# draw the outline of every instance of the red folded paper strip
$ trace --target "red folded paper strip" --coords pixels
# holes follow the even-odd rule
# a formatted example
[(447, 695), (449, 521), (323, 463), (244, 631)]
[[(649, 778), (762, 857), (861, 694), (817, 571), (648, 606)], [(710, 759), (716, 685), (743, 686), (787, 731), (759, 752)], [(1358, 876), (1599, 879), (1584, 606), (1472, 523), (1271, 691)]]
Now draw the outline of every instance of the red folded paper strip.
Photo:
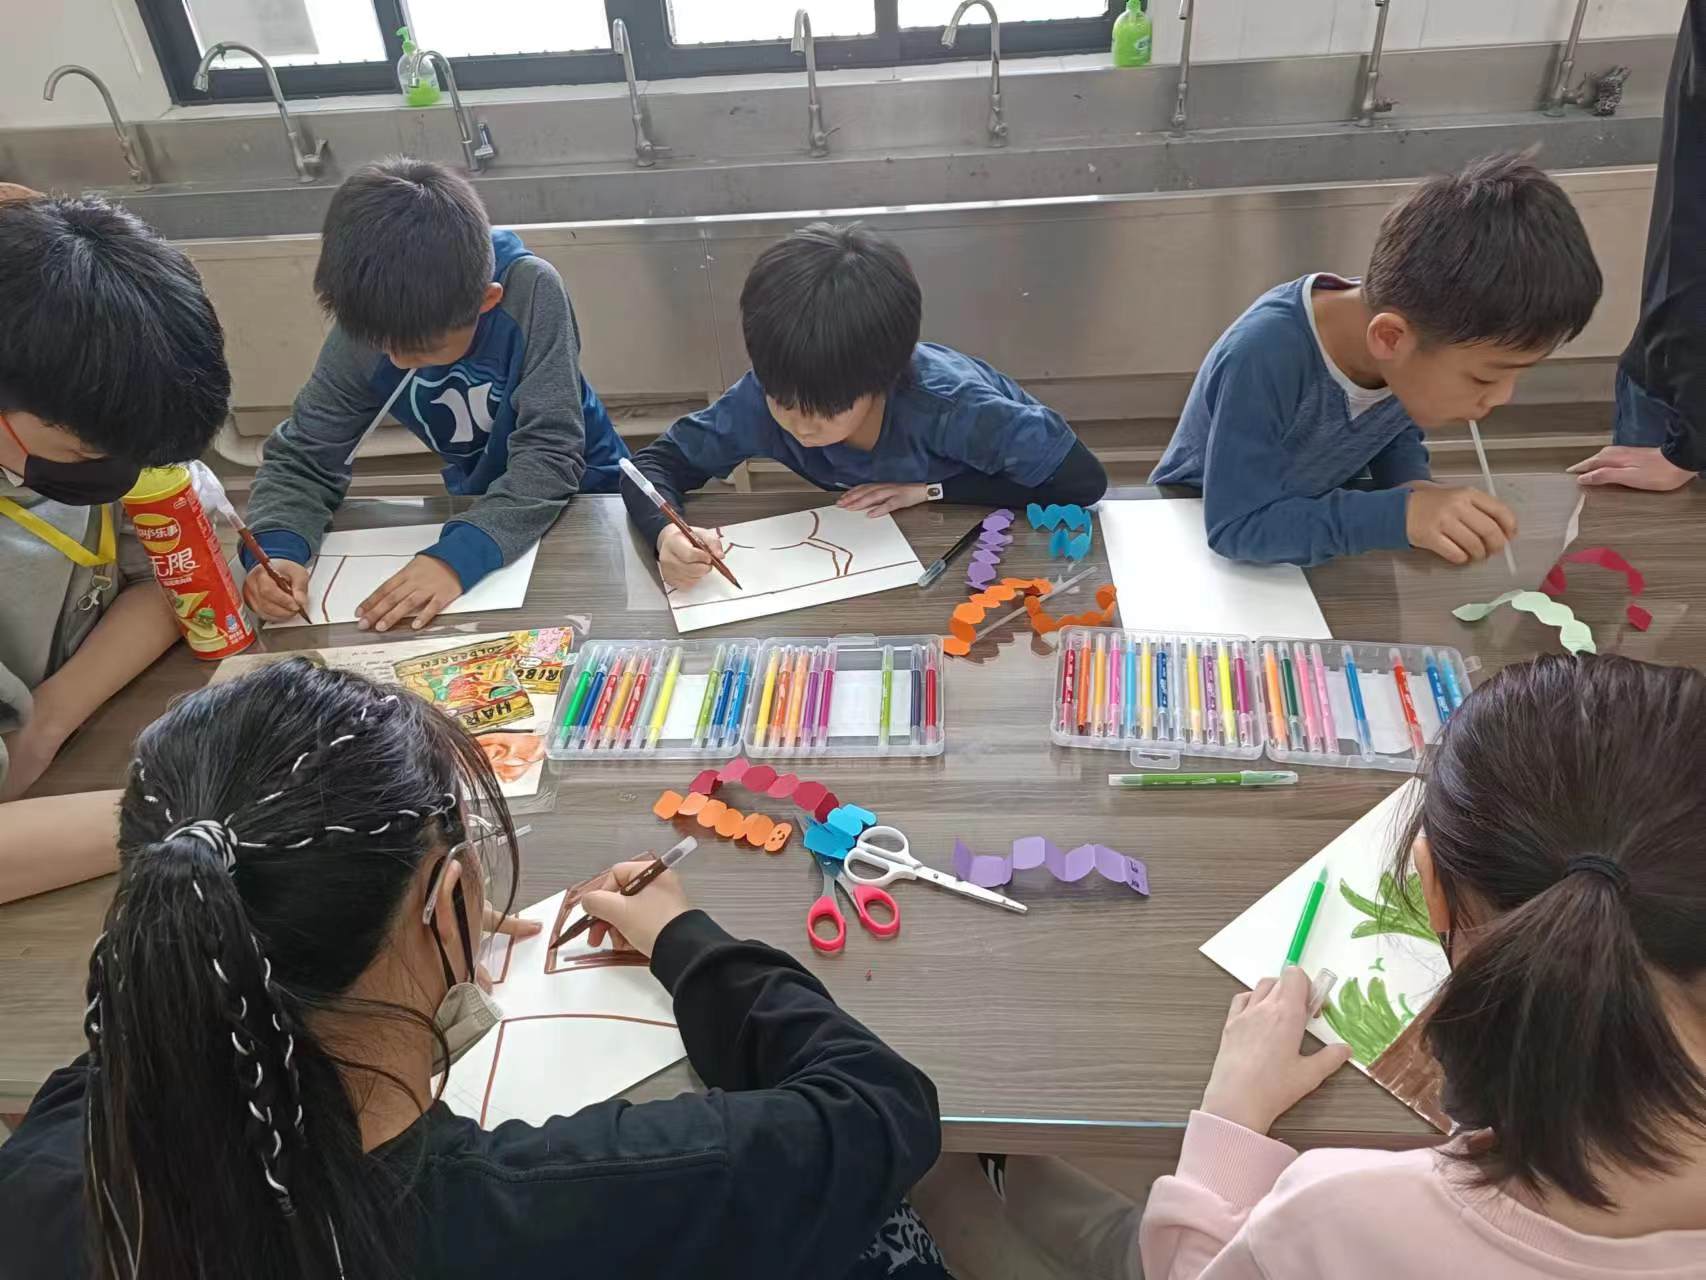
[[(1589, 564), (1624, 574), (1632, 597), (1639, 597), (1645, 590), (1645, 576), (1614, 549), (1606, 547), (1591, 547), (1568, 553), (1551, 567), (1539, 588), (1552, 597), (1560, 596), (1568, 586), (1562, 565), (1566, 563)], [(1626, 618), (1637, 630), (1646, 631), (1652, 623), (1652, 613), (1633, 601), (1625, 609)]]

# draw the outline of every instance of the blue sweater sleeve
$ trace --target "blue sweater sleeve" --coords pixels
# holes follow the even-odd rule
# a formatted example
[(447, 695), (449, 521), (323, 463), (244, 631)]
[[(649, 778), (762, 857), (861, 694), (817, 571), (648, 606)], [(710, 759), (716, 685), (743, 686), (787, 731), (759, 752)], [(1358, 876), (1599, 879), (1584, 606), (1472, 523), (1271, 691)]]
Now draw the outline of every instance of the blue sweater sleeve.
[(1331, 558), (1375, 549), (1408, 547), (1404, 513), (1409, 494), (1400, 488), (1370, 493), (1339, 488), (1319, 497), (1287, 496), (1279, 486), (1290, 465), (1283, 434), (1301, 402), (1303, 372), (1300, 365), (1247, 350), (1231, 354), (1214, 374), (1203, 481), (1206, 532), (1210, 548), (1227, 558), (1256, 562), (1285, 562), (1308, 566)]
[(1413, 481), (1431, 479), (1430, 455), (1426, 447), (1421, 429), (1412, 422), (1369, 462), (1369, 468), (1375, 487), (1379, 489), (1395, 489)]
[(948, 454), (958, 453), (974, 469), (986, 475), (1002, 477), (1028, 489), (1038, 487), (1058, 470), (1078, 438), (1060, 414), (1037, 401), (1009, 398), (991, 390), (967, 391), (957, 398), (943, 425), (952, 439), (937, 446)]

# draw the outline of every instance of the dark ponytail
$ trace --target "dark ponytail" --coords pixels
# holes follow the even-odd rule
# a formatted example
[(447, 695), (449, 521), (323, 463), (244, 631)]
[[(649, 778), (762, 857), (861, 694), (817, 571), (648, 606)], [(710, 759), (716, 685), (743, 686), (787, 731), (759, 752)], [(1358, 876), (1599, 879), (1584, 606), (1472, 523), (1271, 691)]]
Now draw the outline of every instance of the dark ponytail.
[(145, 1276), (368, 1280), (411, 1273), (398, 1211), (408, 1190), (390, 1164), (365, 1154), (354, 1098), (372, 1085), (408, 1087), (337, 1056), (313, 1031), (316, 1016), (333, 1010), (409, 1023), (418, 1035), (432, 1033), (430, 1019), (410, 1009), (351, 1000), (345, 994), (388, 944), (404, 894), (423, 861), (462, 841), (468, 803), (486, 805), (509, 839), (513, 883), (514, 836), (484, 755), (452, 724), (416, 697), (293, 660), (192, 695), (143, 733), (120, 813), (120, 883), (90, 962), (85, 1025), (90, 1053), (86, 1186), (98, 1275), (114, 1280)]
[(1706, 1020), (1706, 781), (1706, 676), (1691, 669), (1658, 667), (1617, 657), (1548, 657), (1506, 669), (1473, 695), (1448, 725), (1428, 766), (1425, 798), (1411, 833), (1424, 832), (1453, 924), (1454, 970), (1429, 1014), (1427, 1042), (1444, 1070), (1446, 1111), (1462, 1126), (1492, 1131), (1494, 1143), (1464, 1155), (1487, 1185), (1514, 1180), (1536, 1191), (1555, 1189), (1588, 1206), (1612, 1208), (1600, 1176), (1610, 1168), (1661, 1174), (1673, 1166), (1684, 1143), (1706, 1133), (1706, 1078), (1674, 1027), (1682, 1019)]

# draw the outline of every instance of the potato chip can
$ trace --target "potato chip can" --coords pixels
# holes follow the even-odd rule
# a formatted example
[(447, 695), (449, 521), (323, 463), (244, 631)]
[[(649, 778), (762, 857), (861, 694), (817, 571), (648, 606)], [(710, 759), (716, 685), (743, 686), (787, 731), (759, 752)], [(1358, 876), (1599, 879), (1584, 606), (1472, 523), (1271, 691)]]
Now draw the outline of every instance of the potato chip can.
[(240, 596), (212, 525), (193, 489), (189, 469), (179, 465), (143, 469), (134, 488), (121, 499), (143, 547), (150, 557), (156, 578), (172, 606), (180, 630), (195, 657), (216, 661), (240, 652), (252, 643), (256, 634), (245, 617)]

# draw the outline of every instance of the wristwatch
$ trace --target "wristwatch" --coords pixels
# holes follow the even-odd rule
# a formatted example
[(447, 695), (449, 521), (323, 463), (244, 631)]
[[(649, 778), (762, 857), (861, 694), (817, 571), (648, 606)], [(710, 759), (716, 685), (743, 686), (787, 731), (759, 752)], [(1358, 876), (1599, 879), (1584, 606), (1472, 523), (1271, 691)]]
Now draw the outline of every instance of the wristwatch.
[(925, 486), (925, 496), (927, 501), (935, 502), (943, 500), (944, 493), (942, 484), (938, 483), (930, 483)]

